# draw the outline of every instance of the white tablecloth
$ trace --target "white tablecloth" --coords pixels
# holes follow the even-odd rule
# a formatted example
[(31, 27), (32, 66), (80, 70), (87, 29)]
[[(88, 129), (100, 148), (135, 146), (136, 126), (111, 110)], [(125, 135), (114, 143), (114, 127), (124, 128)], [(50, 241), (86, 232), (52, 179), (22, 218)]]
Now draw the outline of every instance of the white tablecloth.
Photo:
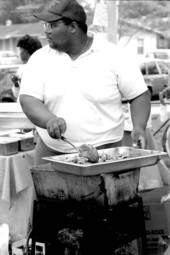
[(33, 165), (34, 154), (34, 150), (30, 150), (32, 151), (20, 152), (17, 154), (9, 156), (0, 156), (0, 224), (5, 223), (9, 224), (9, 231), (10, 237), (12, 241), (17, 241), (27, 237), (28, 232), (31, 226), (32, 218), (33, 202), (36, 197), (32, 176), (30, 170)]

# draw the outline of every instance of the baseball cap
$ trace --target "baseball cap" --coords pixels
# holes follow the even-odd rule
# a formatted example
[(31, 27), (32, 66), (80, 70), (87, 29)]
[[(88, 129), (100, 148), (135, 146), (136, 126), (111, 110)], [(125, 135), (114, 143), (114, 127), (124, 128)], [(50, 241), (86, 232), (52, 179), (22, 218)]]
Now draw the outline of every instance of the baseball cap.
[(56, 21), (62, 18), (68, 18), (75, 21), (83, 23), (86, 23), (86, 14), (83, 7), (75, 0), (56, 0), (52, 2), (49, 8), (45, 11), (39, 14), (35, 14), (34, 17), (46, 22), (51, 22)]

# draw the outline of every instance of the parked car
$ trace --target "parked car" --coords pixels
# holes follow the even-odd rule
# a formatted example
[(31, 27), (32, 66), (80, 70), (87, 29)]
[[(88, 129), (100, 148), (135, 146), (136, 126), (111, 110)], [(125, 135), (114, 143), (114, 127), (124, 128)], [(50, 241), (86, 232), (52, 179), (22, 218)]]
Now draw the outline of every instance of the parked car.
[(145, 54), (145, 57), (148, 58), (154, 58), (164, 60), (166, 60), (164, 61), (169, 60), (170, 62), (170, 49), (155, 49), (157, 50), (150, 51)]
[(13, 94), (12, 89), (13, 84), (11, 78), (12, 75), (16, 74), (17, 70), (20, 65), (0, 65), (0, 102), (16, 102), (16, 99)]
[(19, 64), (21, 61), (19, 57), (15, 52), (11, 51), (0, 51), (0, 65), (6, 65)]
[(165, 61), (158, 59), (154, 59), (146, 58), (142, 60), (140, 60), (139, 66), (142, 73), (145, 81), (151, 94), (151, 98), (153, 98), (155, 96), (159, 96), (159, 92), (163, 90), (168, 84), (168, 79), (169, 79), (168, 75), (170, 71), (170, 60), (169, 62), (165, 62)]

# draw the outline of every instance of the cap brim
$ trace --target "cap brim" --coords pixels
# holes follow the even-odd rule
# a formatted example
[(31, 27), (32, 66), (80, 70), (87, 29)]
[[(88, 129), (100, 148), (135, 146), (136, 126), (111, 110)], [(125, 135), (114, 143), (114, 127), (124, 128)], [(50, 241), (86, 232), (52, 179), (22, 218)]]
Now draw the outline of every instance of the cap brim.
[(50, 12), (44, 12), (44, 13), (32, 15), (35, 17), (43, 21), (47, 22), (51, 22), (56, 21), (62, 18), (62, 16), (57, 15)]

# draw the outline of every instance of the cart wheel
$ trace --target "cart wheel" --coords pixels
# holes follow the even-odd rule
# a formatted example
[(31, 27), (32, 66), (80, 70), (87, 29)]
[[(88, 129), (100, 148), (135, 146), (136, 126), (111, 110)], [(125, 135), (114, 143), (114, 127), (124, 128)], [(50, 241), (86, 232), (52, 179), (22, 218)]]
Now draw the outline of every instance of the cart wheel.
[(168, 154), (170, 158), (170, 125), (168, 125), (165, 130), (163, 134), (162, 141), (162, 145), (163, 151), (168, 153)]

